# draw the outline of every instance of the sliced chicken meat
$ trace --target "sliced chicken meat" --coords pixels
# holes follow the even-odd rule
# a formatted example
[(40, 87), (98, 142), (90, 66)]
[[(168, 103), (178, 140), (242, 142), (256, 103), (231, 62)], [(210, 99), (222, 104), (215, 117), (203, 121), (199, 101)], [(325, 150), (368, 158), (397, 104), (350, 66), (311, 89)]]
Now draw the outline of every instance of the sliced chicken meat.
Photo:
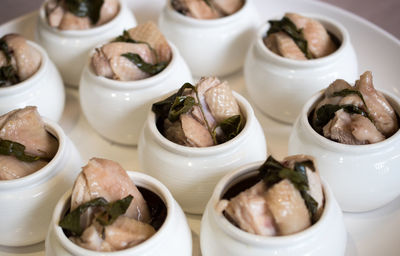
[(117, 163), (109, 160), (97, 158), (92, 158), (79, 175), (72, 189), (71, 204), (71, 210), (73, 210), (80, 205), (96, 198), (101, 197), (105, 198), (107, 201), (112, 202), (119, 200), (129, 195), (134, 196), (131, 204), (127, 210), (125, 216), (144, 222), (149, 222), (151, 216), (147, 205), (143, 197), (124, 169)]
[(372, 74), (369, 70), (360, 76), (360, 80), (356, 81), (356, 87), (361, 93), (368, 108), (370, 116), (373, 120), (375, 125), (380, 132), (387, 137), (392, 135), (399, 129), (397, 120), (396, 113), (392, 107), (382, 94), (375, 89), (373, 85)]
[(206, 103), (211, 112), (212, 116), (213, 116), (217, 123), (219, 123), (232, 116), (236, 115), (240, 115), (240, 109), (238, 103), (233, 95), (232, 91), (228, 85), (227, 82), (223, 82), (223, 83), (211, 88), (204, 93)]
[[(317, 214), (316, 218), (318, 219), (323, 212), (324, 202), (324, 195), (321, 181), (319, 173), (316, 168), (312, 169), (306, 164), (306, 173), (308, 181), (309, 188), (308, 193), (318, 204), (317, 209)], [(283, 164), (289, 168), (294, 169), (296, 163), (299, 163), (308, 161), (315, 162), (315, 160), (313, 157), (306, 155), (293, 155), (295, 156), (290, 156), (283, 159)]]
[(19, 160), (13, 156), (10, 156), (0, 155), (0, 180), (8, 180), (17, 179), (23, 177), (24, 177), (37, 171), (44, 167), (47, 163), (46, 161), (38, 160), (39, 161), (29, 162), (24, 162)]
[(299, 60), (307, 60), (307, 59), (304, 54), (295, 43), (291, 37), (285, 33), (283, 32), (279, 32), (271, 34), (267, 37), (263, 39), (267, 47), (272, 51), (281, 56), (292, 59)]
[(206, 3), (206, 1), (202, 0), (172, 0), (171, 3), (172, 7), (179, 12), (187, 16), (189, 16), (198, 19), (214, 19), (222, 17), (222, 15), (214, 8)]
[(380, 132), (378, 131), (376, 127), (368, 118), (358, 114), (354, 114), (351, 118), (352, 118), (351, 129), (353, 136), (358, 140), (363, 142), (367, 144), (376, 143), (385, 140), (385, 136)]
[(98, 26), (106, 23), (113, 19), (117, 15), (119, 11), (119, 0), (104, 0), (103, 4), (100, 9), (99, 18), (96, 24), (92, 24), (91, 20), (87, 17), (80, 17), (75, 15), (69, 11), (64, 0), (56, 1), (58, 0), (49, 0), (45, 7), (46, 12), (47, 20), (50, 26), (57, 28), (61, 30), (83, 30), (92, 28), (94, 26)]
[(351, 126), (352, 119), (350, 114), (346, 112), (342, 109), (335, 112), (335, 117), (328, 122), (323, 128), (323, 135), (327, 138), (329, 138), (340, 143), (355, 145), (359, 145), (364, 144), (363, 142), (358, 140), (353, 136)]
[(285, 179), (272, 186), (267, 192), (265, 197), (270, 211), (271, 212), (277, 227), (277, 229), (280, 235), (287, 235), (295, 233), (301, 231), (305, 229), (311, 225), (310, 216), (308, 210), (300, 193), (289, 180)]
[(34, 48), (30, 45), (27, 42), (22, 36), (15, 34), (8, 34), (2, 38), (6, 43), (9, 49), (12, 53), (12, 63), (17, 72), (20, 80), (22, 81), (28, 78), (34, 74), (39, 68), (41, 63), (41, 56), (39, 52)]
[(50, 159), (54, 157), (58, 149), (58, 141), (45, 130), (45, 125), (35, 107), (30, 106), (23, 109), (13, 111), (0, 117), (0, 139), (17, 142), (25, 146), (25, 152), (31, 155), (38, 156), (43, 158)]
[(214, 0), (212, 1), (214, 5), (222, 14), (226, 15), (230, 15), (236, 12), (240, 9), (241, 9), (244, 4), (244, 1), (242, 0)]
[(335, 81), (330, 84), (326, 90), (325, 89), (324, 95), (329, 98), (333, 97), (334, 93), (342, 91), (346, 89), (353, 89), (353, 87), (343, 79), (336, 79)]
[(243, 230), (253, 234), (268, 236), (272, 236), (276, 235), (277, 231), (275, 227), (274, 220), (270, 211), (265, 197), (267, 190), (265, 183), (262, 180), (252, 187), (242, 192), (233, 198), (230, 199), (228, 203), (225, 199), (219, 202), (224, 205), (221, 210), (225, 210), (226, 215), (231, 219)]
[(308, 48), (314, 58), (318, 58), (326, 56), (334, 52), (337, 48), (335, 44), (334, 44), (326, 30), (321, 23), (313, 19), (294, 13), (287, 13), (284, 15), (288, 18), (296, 25), (297, 29), (302, 29), (304, 37), (308, 44)]
[(160, 31), (155, 23), (150, 21), (143, 24), (128, 30), (128, 32), (131, 38), (139, 42), (145, 42), (150, 45), (150, 46), (156, 53), (156, 58), (155, 62), (164, 62), (168, 63), (172, 57), (172, 51), (168, 43), (168, 42), (164, 36)]
[(70, 237), (69, 239), (80, 247), (95, 251), (109, 252), (114, 251), (113, 247), (107, 242), (103, 239), (103, 226), (101, 226), (98, 222), (94, 222), (94, 223), (84, 230), (84, 231), (80, 237)]

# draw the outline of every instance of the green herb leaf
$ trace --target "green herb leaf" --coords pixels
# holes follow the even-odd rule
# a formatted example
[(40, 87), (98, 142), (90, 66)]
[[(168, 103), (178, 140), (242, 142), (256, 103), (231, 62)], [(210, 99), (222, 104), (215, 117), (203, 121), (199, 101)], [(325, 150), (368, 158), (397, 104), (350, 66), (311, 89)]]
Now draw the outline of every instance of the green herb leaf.
[(314, 221), (317, 210), (317, 203), (312, 196), (309, 195), (309, 185), (307, 176), (306, 171), (306, 167), (308, 167), (315, 172), (314, 164), (310, 161), (296, 162), (293, 170), (286, 167), (276, 160), (270, 155), (267, 159), (259, 169), (259, 176), (265, 183), (267, 187), (270, 187), (284, 179), (288, 179), (299, 191), (301, 195), (305, 202), (306, 206), (309, 211), (311, 220)]
[(311, 59), (313, 58), (311, 54), (308, 49), (308, 43), (304, 36), (302, 29), (297, 29), (296, 25), (288, 18), (284, 17), (280, 20), (269, 20), (270, 25), (270, 29), (267, 31), (267, 35), (278, 32), (284, 32), (288, 34), (294, 41), (301, 51), (303, 52), (307, 59)]
[(80, 236), (84, 230), (81, 226), (80, 221), (81, 215), (90, 207), (103, 207), (108, 204), (108, 201), (103, 198), (104, 197), (99, 197), (81, 205), (74, 210), (65, 215), (61, 221), (60, 219), (59, 226), (61, 227), (65, 230), (70, 231), (72, 235), (76, 236)]
[(132, 39), (128, 31), (124, 30), (122, 35), (118, 36), (114, 41), (115, 42), (122, 42), (138, 44), (146, 44), (148, 47), (153, 53), (156, 58), (156, 62), (158, 62), (158, 55), (154, 48), (152, 48), (150, 44), (146, 42), (142, 41), (138, 41), (134, 39)]
[(17, 159), (26, 162), (31, 162), (39, 160), (41, 158), (38, 156), (34, 156), (26, 155), (25, 152), (25, 146), (19, 143), (8, 140), (1, 140), (0, 138), (0, 154), (3, 155), (15, 156)]
[(65, 3), (66, 9), (70, 12), (79, 17), (89, 17), (89, 18), (92, 23), (92, 24), (96, 24), (100, 18), (100, 11), (102, 6), (104, 2), (104, 0), (66, 0)]
[(154, 75), (159, 73), (169, 64), (165, 62), (161, 62), (154, 64), (150, 64), (145, 62), (140, 56), (140, 55), (133, 53), (126, 53), (121, 55), (122, 56), (126, 58), (136, 65), (139, 69), (146, 73), (150, 75)]
[(69, 232), (74, 236), (79, 236), (83, 233), (84, 229), (81, 225), (80, 220), (83, 213), (90, 207), (95, 207), (99, 208), (99, 213), (96, 218), (96, 219), (102, 226), (106, 226), (111, 224), (120, 216), (124, 214), (129, 207), (131, 202), (133, 198), (130, 194), (128, 196), (120, 200), (110, 203), (102, 197), (97, 198), (90, 201), (81, 205), (74, 210), (65, 215), (61, 221), (60, 219), (59, 226), (65, 230)]
[(226, 119), (219, 124), (218, 125), (222, 130), (225, 136), (221, 139), (219, 139), (218, 143), (223, 143), (237, 136), (242, 130), (244, 126), (244, 121), (242, 116), (240, 115), (235, 115)]
[(180, 115), (189, 112), (196, 103), (194, 98), (190, 96), (180, 96), (176, 97), (174, 102), (171, 107), (168, 115), (168, 119), (172, 122), (176, 121), (178, 120)]
[(0, 52), (1, 50), (4, 54), (8, 63), (10, 63), (11, 62), (12, 54), (11, 50), (9, 49), (8, 45), (4, 39), (0, 39)]
[(210, 2), (210, 0), (202, 0), (211, 8), (213, 8)]
[(12, 65), (8, 65), (0, 67), (0, 87), (3, 86), (7, 86), (19, 83), (20, 81), (20, 79), (17, 73), (17, 72)]

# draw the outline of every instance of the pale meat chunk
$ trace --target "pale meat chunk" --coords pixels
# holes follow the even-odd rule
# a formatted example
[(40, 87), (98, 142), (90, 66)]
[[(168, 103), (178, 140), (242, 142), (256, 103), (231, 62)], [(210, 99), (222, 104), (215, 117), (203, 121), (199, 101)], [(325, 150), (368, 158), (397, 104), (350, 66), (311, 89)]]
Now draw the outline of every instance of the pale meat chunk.
[[(63, 18), (63, 17), (65, 13), (64, 9), (60, 6), (58, 6), (56, 7), (50, 11), (48, 11), (48, 22), (51, 27), (59, 27)], [(49, 5), (50, 4), (46, 5), (49, 6)]]
[(335, 117), (328, 122), (323, 128), (323, 135), (327, 138), (329, 138), (335, 141), (346, 144), (357, 145), (366, 144), (363, 142), (358, 140), (354, 137), (352, 133), (351, 122), (352, 122), (351, 115), (342, 109), (335, 112)]
[(354, 94), (350, 94), (350, 95), (344, 97), (339, 101), (339, 105), (352, 105), (357, 107), (361, 109), (365, 109), (365, 108), (364, 104), (362, 100), (358, 95)]
[(188, 16), (199, 19), (214, 19), (219, 18), (223, 15), (220, 15), (216, 9), (210, 6), (203, 0), (172, 0), (171, 5), (178, 11)]
[(335, 92), (339, 92), (346, 89), (353, 89), (353, 87), (348, 83), (345, 80), (341, 79), (336, 79), (335, 81), (331, 83), (325, 91), (324, 94), (327, 97), (333, 97), (333, 96)]
[(128, 30), (128, 32), (131, 38), (139, 42), (145, 42), (149, 44), (155, 51), (157, 56), (156, 62), (167, 62), (167, 63), (171, 60), (172, 56), (172, 51), (168, 43), (168, 42), (164, 36), (160, 31), (157, 26), (154, 22), (149, 21), (143, 24)]
[(22, 36), (15, 34), (9, 34), (3, 37), (3, 38), (11, 51), (13, 55), (13, 59), (15, 59), (17, 71), (19, 77), (22, 81), (28, 78), (34, 74), (39, 68), (41, 63), (41, 56), (39, 52), (34, 48), (28, 44), (26, 40)]
[(102, 77), (112, 78), (114, 77), (114, 73), (111, 68), (109, 61), (100, 49), (97, 48), (95, 52), (92, 57), (91, 62), (93, 68), (95, 72), (98, 76), (104, 76)]
[(100, 10), (100, 17), (96, 25), (101, 25), (106, 23), (113, 19), (117, 14), (119, 11), (119, 4), (118, 0), (104, 0), (104, 2)]
[(265, 197), (267, 190), (265, 183), (261, 181), (252, 187), (242, 192), (233, 198), (226, 204), (226, 200), (221, 201), (220, 203), (224, 204), (225, 212), (227, 216), (231, 219), (243, 230), (253, 234), (268, 236), (272, 236), (276, 235), (277, 231), (275, 228), (274, 220), (270, 211)]
[(89, 18), (87, 17), (80, 17), (76, 16), (70, 12), (66, 11), (64, 14), (58, 27), (61, 30), (85, 30), (91, 28), (91, 23)]
[(373, 85), (372, 74), (369, 70), (360, 76), (360, 80), (356, 81), (356, 87), (362, 94), (368, 108), (369, 113), (375, 125), (380, 132), (387, 137), (393, 135), (398, 129), (398, 121), (394, 110), (382, 94), (375, 89)]
[(352, 118), (351, 129), (353, 135), (358, 141), (362, 141), (365, 143), (376, 143), (385, 140), (385, 137), (378, 131), (376, 127), (368, 118), (358, 114), (354, 114), (351, 118)]
[(266, 40), (266, 44), (269, 49), (271, 47), (274, 52), (282, 56), (290, 59), (301, 60), (307, 60), (307, 59), (304, 54), (299, 48), (290, 36), (283, 32), (278, 32), (269, 35)]
[(204, 147), (211, 146), (214, 144), (211, 136), (209, 132), (205, 126), (204, 126), (195, 119), (193, 118), (191, 114), (181, 114), (180, 119), (182, 127), (183, 132), (189, 145), (196, 147)]
[(191, 146), (187, 140), (182, 128), (181, 122), (179, 121), (172, 122), (165, 118), (164, 123), (164, 134), (167, 139), (181, 145), (187, 146)]
[(238, 103), (233, 95), (232, 91), (226, 82), (224, 82), (212, 88), (211, 88), (205, 92), (205, 100), (210, 111), (217, 123), (219, 123), (232, 116), (236, 115), (240, 115), (240, 109)]
[(114, 74), (113, 79), (123, 81), (131, 81), (143, 79), (149, 77), (149, 75), (145, 72), (144, 72), (128, 59), (126, 57), (120, 56), (112, 56), (109, 62), (112, 70)]
[[(308, 181), (309, 189), (307, 192), (318, 204), (317, 209), (317, 220), (322, 213), (324, 205), (324, 196), (321, 179), (320, 178), (319, 172), (314, 164), (314, 170), (307, 166), (306, 167), (306, 173)], [(292, 155), (294, 156), (289, 156), (283, 159), (284, 165), (292, 169), (294, 169), (296, 163), (299, 162), (311, 161), (315, 164), (315, 160), (313, 157), (306, 155)]]
[(25, 152), (28, 154), (45, 158), (50, 159), (54, 157), (58, 149), (58, 141), (46, 131), (44, 122), (42, 120), (38, 112), (36, 107), (29, 106), (22, 109), (16, 110), (4, 115), (5, 116), (0, 117), (0, 139), (17, 142), (25, 146)]
[(103, 239), (103, 226), (101, 226), (98, 222), (94, 222), (94, 223), (84, 230), (84, 231), (81, 236), (82, 237), (70, 237), (69, 239), (80, 247), (95, 251), (109, 252), (114, 251), (114, 248), (107, 242)]
[(24, 177), (37, 171), (44, 167), (47, 163), (46, 161), (38, 160), (39, 161), (29, 162), (24, 162), (19, 160), (13, 156), (10, 156), (0, 155), (0, 180), (8, 180), (17, 179), (23, 177)]
[(225, 15), (229, 15), (234, 13), (241, 9), (244, 3), (243, 0), (214, 0), (213, 2), (215, 7), (219, 10)]
[(80, 205), (94, 199), (101, 197), (105, 198), (109, 202), (113, 202), (122, 199), (129, 195), (134, 196), (131, 204), (124, 215), (147, 223), (151, 217), (147, 204), (139, 191), (124, 169), (116, 162), (109, 160), (97, 158), (92, 158), (79, 175), (72, 189), (71, 204), (71, 210), (73, 210)]
[(313, 19), (294, 13), (287, 13), (284, 15), (288, 18), (296, 25), (297, 29), (302, 29), (304, 37), (307, 41), (309, 50), (313, 56), (313, 57), (318, 58), (326, 56), (330, 54), (336, 50), (336, 45), (334, 44), (326, 30), (321, 23)]
[[(217, 124), (217, 123), (208, 106), (206, 102), (205, 95), (206, 91), (217, 86), (221, 83), (219, 79), (215, 77), (202, 77), (197, 84), (196, 87), (200, 103), (203, 109), (203, 112), (208, 124), (211, 128), (214, 128)], [(200, 122), (205, 125), (205, 123), (202, 112), (201, 111), (199, 106), (193, 106), (192, 115)], [(198, 104), (198, 101), (195, 92), (194, 92), (190, 95), (195, 98), (195, 99)]]
[(4, 53), (2, 52), (4, 51), (0, 51), (0, 67), (4, 66), (8, 64), (7, 59)]
[(302, 197), (300, 193), (289, 180), (285, 179), (272, 186), (267, 192), (265, 197), (268, 205), (269, 209), (273, 216), (278, 230), (279, 235), (287, 235), (299, 232), (305, 229), (311, 225), (310, 215)]

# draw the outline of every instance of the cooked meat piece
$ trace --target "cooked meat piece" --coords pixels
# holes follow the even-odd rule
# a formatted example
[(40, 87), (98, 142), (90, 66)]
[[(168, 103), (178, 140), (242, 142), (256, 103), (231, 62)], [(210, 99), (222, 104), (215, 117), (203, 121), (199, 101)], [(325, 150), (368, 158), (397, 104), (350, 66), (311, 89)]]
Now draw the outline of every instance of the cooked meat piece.
[(113, 73), (113, 78), (118, 80), (125, 81), (136, 80), (145, 78), (149, 76), (149, 75), (138, 68), (135, 64), (125, 57), (121, 56), (122, 54), (129, 53), (134, 53), (139, 55), (146, 63), (155, 64), (156, 62), (156, 58), (153, 53), (150, 49), (146, 44), (136, 44), (121, 42), (112, 42), (101, 47), (100, 51), (102, 52), (97, 55), (93, 56), (92, 60), (92, 64), (95, 71), (97, 75), (103, 74), (110, 75), (110, 71), (104, 63), (106, 58), (108, 60), (111, 69)]
[(145, 42), (149, 44), (151, 48), (155, 50), (157, 57), (155, 62), (167, 62), (167, 63), (171, 60), (172, 56), (172, 51), (168, 43), (168, 42), (164, 36), (160, 31), (155, 23), (150, 21), (143, 24), (128, 30), (128, 32), (131, 38), (139, 42)]
[[(315, 164), (314, 166), (314, 171), (307, 166), (306, 167), (306, 173), (309, 185), (309, 189), (308, 194), (316, 201), (318, 205), (317, 210), (317, 219), (319, 218), (323, 211), (324, 203), (324, 195), (322, 187), (321, 179), (320, 178), (319, 171), (317, 170)], [(315, 161), (313, 157), (306, 155), (292, 155), (294, 156), (289, 156), (284, 159), (283, 160), (283, 164), (288, 167), (292, 169), (294, 169), (296, 161), (297, 162), (311, 161), (314, 163)]]
[(30, 106), (25, 108), (12, 111), (0, 117), (0, 139), (13, 141), (22, 144), (26, 147), (25, 152), (28, 154), (45, 158), (50, 159), (54, 157), (58, 149), (58, 141), (45, 130), (45, 125), (35, 107)]
[(96, 49), (96, 51), (93, 55), (91, 61), (92, 66), (95, 72), (98, 76), (104, 76), (102, 77), (112, 78), (114, 77), (114, 73), (111, 68), (110, 64), (103, 52), (99, 49)]
[(8, 64), (7, 59), (5, 55), (1, 50), (0, 53), (0, 67), (4, 66)]
[(374, 88), (372, 78), (372, 74), (369, 70), (360, 76), (360, 80), (356, 81), (356, 87), (362, 94), (368, 108), (369, 113), (375, 125), (380, 132), (387, 137), (392, 136), (398, 129), (398, 121), (395, 112), (383, 95)]
[[(217, 86), (221, 83), (219, 79), (215, 77), (202, 77), (199, 81), (196, 86), (197, 91), (201, 106), (202, 106), (203, 112), (208, 123), (211, 128), (214, 128), (217, 124), (217, 123), (210, 110), (206, 102), (205, 95), (206, 91)], [(204, 119), (201, 111), (199, 106), (194, 106), (193, 108), (192, 115), (200, 122), (205, 125)], [(198, 102), (195, 93), (193, 92), (191, 96), (195, 98), (196, 102)]]
[(44, 167), (47, 163), (46, 161), (38, 160), (39, 161), (29, 162), (24, 162), (19, 160), (13, 156), (10, 156), (0, 155), (0, 180), (8, 180), (17, 179), (28, 175), (35, 172)]
[(362, 100), (358, 95), (354, 94), (350, 94), (350, 95), (344, 97), (339, 101), (339, 105), (352, 105), (362, 109), (366, 109), (365, 108), (364, 104)]
[(117, 0), (104, 0), (104, 2), (101, 8), (100, 13), (100, 17), (96, 25), (101, 25), (106, 23), (113, 19), (117, 14), (119, 11), (119, 1)]
[(143, 197), (124, 169), (116, 162), (109, 160), (97, 158), (92, 158), (86, 166), (84, 166), (75, 183), (72, 190), (71, 203), (71, 210), (73, 210), (80, 205), (96, 198), (101, 197), (105, 198), (107, 201), (112, 202), (119, 200), (129, 195), (134, 196), (131, 204), (125, 214), (125, 216), (130, 217), (143, 222), (148, 222), (151, 218), (148, 207)]
[(225, 15), (230, 15), (236, 12), (240, 9), (241, 9), (244, 3), (244, 1), (242, 0), (213, 0), (213, 3), (216, 8)]
[[(51, 27), (59, 27), (65, 13), (64, 9), (59, 5), (58, 6), (51, 10), (47, 11), (48, 15), (48, 22)], [(50, 5), (51, 4), (46, 5), (49, 7)]]
[(187, 142), (190, 146), (199, 147), (204, 147), (211, 146), (214, 144), (211, 136), (209, 132), (205, 126), (204, 126), (195, 119), (193, 118), (191, 114), (185, 113), (187, 114), (182, 114), (180, 115), (180, 119), (182, 127), (183, 132), (185, 135)]
[(12, 52), (13, 57), (18, 75), (21, 80), (22, 81), (28, 78), (34, 74), (39, 68), (41, 61), (41, 56), (39, 52), (34, 48), (28, 44), (26, 40), (22, 36), (15, 34), (9, 34), (2, 37)]
[(220, 203), (225, 204), (225, 214), (231, 219), (243, 230), (253, 234), (268, 236), (272, 236), (276, 235), (277, 231), (274, 224), (274, 220), (270, 211), (265, 197), (267, 189), (265, 183), (262, 180), (252, 187), (242, 192), (233, 198), (226, 204), (226, 200), (221, 201)]
[(279, 235), (287, 235), (295, 233), (301, 231), (305, 229), (311, 225), (310, 216), (308, 210), (300, 193), (294, 186), (291, 182), (285, 179), (272, 186), (267, 192), (265, 197), (270, 211), (275, 221)]
[(169, 140), (178, 144), (186, 146), (190, 146), (184, 133), (182, 127), (181, 122), (179, 121), (172, 122), (165, 118), (164, 123), (164, 136)]
[(70, 237), (69, 239), (80, 247), (95, 251), (109, 252), (114, 251), (114, 248), (107, 242), (102, 238), (103, 230), (103, 226), (101, 226), (98, 222), (94, 222), (92, 225), (85, 229), (81, 236), (82, 237)]
[(277, 54), (284, 57), (297, 60), (307, 60), (307, 59), (304, 54), (295, 43), (293, 39), (288, 35), (284, 32), (279, 32), (271, 34), (264, 40), (264, 41), (267, 47)]
[(337, 92), (347, 89), (353, 89), (353, 87), (348, 83), (345, 80), (341, 79), (336, 79), (335, 81), (331, 83), (325, 91), (324, 94), (327, 97), (333, 97), (333, 95), (336, 91)]
[(358, 140), (353, 136), (351, 126), (352, 119), (350, 114), (346, 112), (342, 109), (335, 112), (335, 117), (328, 122), (323, 128), (323, 135), (327, 138), (329, 138), (340, 143), (355, 145), (366, 144), (363, 142)]
[(304, 36), (308, 43), (308, 48), (311, 53), (313, 57), (318, 58), (326, 56), (332, 53), (336, 50), (336, 45), (334, 44), (326, 30), (321, 23), (313, 19), (306, 17), (300, 15), (295, 13), (287, 13), (284, 15), (288, 18), (296, 25), (297, 29), (302, 29)]
[(240, 115), (240, 109), (238, 103), (233, 95), (232, 91), (228, 85), (227, 82), (223, 82), (223, 83), (211, 88), (204, 93), (206, 103), (212, 114), (217, 123), (219, 123), (232, 116), (236, 115)]
[(128, 248), (136, 245), (141, 243), (151, 237), (156, 232), (154, 228), (150, 225), (124, 216), (121, 216), (116, 219), (114, 223), (110, 225), (105, 227), (104, 235), (105, 237), (105, 241), (111, 245), (115, 250), (120, 250)]
[(355, 114), (351, 116), (352, 121), (351, 126), (351, 130), (353, 135), (358, 141), (362, 141), (367, 144), (374, 143), (376, 143), (384, 140), (385, 138), (377, 129), (376, 127), (368, 118), (358, 114)]
[(80, 17), (76, 16), (70, 12), (66, 11), (68, 12), (65, 12), (58, 28), (61, 30), (83, 30), (91, 28), (91, 22), (89, 18), (87, 17)]
[(203, 0), (172, 0), (171, 4), (172, 4), (173, 8), (187, 16), (188, 16), (199, 19), (213, 19), (220, 18), (221, 16), (216, 9), (210, 6)]

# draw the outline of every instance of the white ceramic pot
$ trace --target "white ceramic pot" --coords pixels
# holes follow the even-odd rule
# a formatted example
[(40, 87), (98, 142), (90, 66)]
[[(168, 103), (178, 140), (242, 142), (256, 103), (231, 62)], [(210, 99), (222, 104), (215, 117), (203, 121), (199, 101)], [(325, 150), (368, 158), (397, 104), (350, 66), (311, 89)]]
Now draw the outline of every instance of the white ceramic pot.
[(232, 224), (221, 214), (216, 211), (216, 205), (230, 186), (240, 181), (257, 174), (257, 169), (263, 162), (259, 162), (246, 165), (227, 175), (219, 181), (207, 206), (201, 222), (200, 239), (200, 243), (203, 256), (219, 256), (223, 255), (236, 256), (273, 256), (277, 255), (282, 256), (337, 256), (344, 255), (346, 246), (346, 238), (347, 236), (341, 210), (328, 186), (323, 182), (325, 201), (325, 206), (324, 211), (320, 219), (310, 227), (305, 230), (295, 234), (284, 236), (266, 237), (249, 233), (240, 229)]
[(250, 45), (250, 39), (254, 36), (259, 23), (260, 25), (258, 14), (251, 0), (246, 0), (244, 6), (237, 12), (229, 16), (217, 19), (209, 20), (201, 20), (186, 16), (173, 9), (169, 0), (159, 17), (159, 26), (164, 35), (178, 47), (182, 55), (187, 62), (192, 72), (196, 76), (223, 76), (238, 70), (242, 67), (247, 50)]
[(1, 207), (0, 214), (1, 223), (0, 228), (0, 245), (11, 246), (24, 246), (34, 244), (44, 240), (46, 235), (51, 218), (53, 209), (61, 195), (65, 192), (65, 190), (71, 187), (82, 166), (82, 160), (78, 151), (70, 139), (66, 136), (61, 128), (54, 122), (44, 118), (47, 131), (56, 137), (59, 143), (59, 148), (54, 158), (43, 168), (27, 176), (13, 180), (4, 180), (0, 181), (0, 203)]
[(46, 19), (44, 3), (40, 9), (35, 34), (35, 40), (45, 48), (49, 56), (58, 68), (65, 83), (71, 86), (78, 87), (80, 76), (83, 68), (87, 60), (89, 50), (99, 43), (110, 40), (116, 37), (122, 33), (124, 29), (128, 29), (137, 25), (136, 19), (131, 11), (127, 6), (124, 1), (120, 1), (120, 9), (117, 15), (110, 21), (100, 26), (84, 30), (60, 30), (56, 28), (50, 27)]
[(339, 23), (326, 17), (322, 17), (314, 15), (305, 15), (321, 22), (324, 27), (341, 41), (340, 47), (333, 53), (325, 57), (304, 61), (289, 59), (278, 55), (268, 49), (263, 42), (263, 38), (268, 30), (270, 25), (266, 24), (261, 27), (247, 54), (244, 67), (244, 74), (247, 90), (250, 96), (258, 108), (264, 113), (273, 118), (286, 123), (293, 123), (295, 119), (298, 115), (303, 105), (313, 94), (326, 87), (337, 78), (341, 78), (345, 80), (352, 81), (356, 80), (358, 75), (357, 59), (347, 30)]
[(0, 116), (12, 110), (25, 107), (26, 106), (37, 106), (40, 114), (57, 122), (61, 118), (65, 103), (65, 94), (64, 85), (58, 71), (42, 47), (30, 41), (27, 41), (29, 45), (39, 52), (41, 56), (41, 63), (39, 69), (29, 78), (17, 84), (7, 87), (0, 87)]
[(65, 193), (59, 201), (55, 208), (45, 245), (46, 256), (145, 256), (192, 256), (192, 245), (191, 232), (184, 214), (182, 210), (166, 187), (154, 178), (144, 174), (136, 172), (128, 172), (128, 174), (137, 186), (145, 188), (157, 194), (163, 201), (167, 208), (167, 217), (161, 227), (152, 237), (140, 244), (128, 249), (114, 252), (98, 252), (85, 249), (75, 244), (67, 238), (62, 230), (58, 225), (61, 217), (69, 207), (71, 194), (71, 190)]
[(166, 93), (181, 87), (186, 82), (192, 82), (192, 76), (185, 62), (174, 45), (170, 43), (172, 51), (172, 60), (164, 70), (158, 74), (145, 79), (133, 81), (118, 81), (99, 76), (94, 73), (89, 61), (84, 69), (80, 83), (80, 103), (84, 114), (91, 125), (97, 132), (106, 138), (114, 142), (127, 145), (137, 145), (141, 129), (146, 119), (148, 111), (157, 98)]
[(242, 112), (247, 122), (239, 135), (229, 141), (219, 145), (202, 148), (189, 147), (180, 145), (170, 141), (163, 136), (156, 127), (154, 112), (149, 113), (140, 137), (138, 146), (139, 162), (141, 169), (148, 174), (158, 179), (166, 185), (174, 196), (185, 212), (199, 214), (203, 212), (215, 186), (220, 178), (228, 172), (244, 164), (265, 159), (267, 154), (266, 144), (263, 131), (250, 105), (245, 98), (234, 92), (234, 95), (238, 102)]
[[(357, 212), (369, 211), (375, 209), (384, 205), (396, 198), (400, 193), (400, 174), (399, 170), (400, 164), (400, 131), (383, 141), (378, 143), (366, 145), (351, 145), (343, 144), (329, 140), (316, 132), (311, 126), (308, 120), (308, 116), (322, 96), (323, 92), (319, 92), (312, 97), (305, 105), (295, 123), (290, 136), (288, 149), (290, 154), (296, 154), (300, 153), (313, 155), (321, 175), (331, 187), (339, 204), (344, 211)], [(389, 93), (385, 93), (385, 96), (391, 104), (397, 113), (400, 113), (400, 99)]]

